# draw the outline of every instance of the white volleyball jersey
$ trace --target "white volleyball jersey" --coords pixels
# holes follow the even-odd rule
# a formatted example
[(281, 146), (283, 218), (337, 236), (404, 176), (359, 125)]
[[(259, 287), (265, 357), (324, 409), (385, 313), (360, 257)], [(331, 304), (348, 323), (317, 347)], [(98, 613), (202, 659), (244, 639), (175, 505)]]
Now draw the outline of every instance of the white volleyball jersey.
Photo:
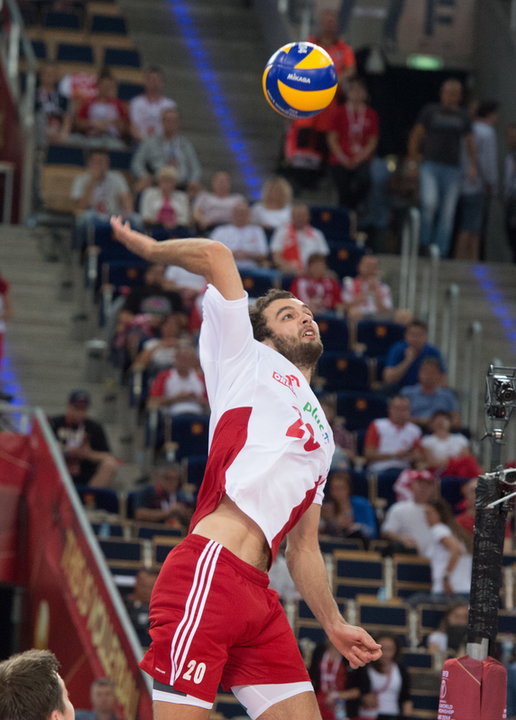
[(260, 526), (270, 546), (273, 559), (284, 536), (296, 523), (312, 502), (322, 503), (324, 486), (334, 450), (332, 432), (316, 397), (299, 369), (278, 352), (254, 339), (249, 316), (247, 297), (232, 301), (226, 300), (211, 284), (205, 294), (200, 342), (200, 355), (211, 409), (209, 458), (191, 527), (216, 508), (224, 495), (228, 496), (240, 509)]

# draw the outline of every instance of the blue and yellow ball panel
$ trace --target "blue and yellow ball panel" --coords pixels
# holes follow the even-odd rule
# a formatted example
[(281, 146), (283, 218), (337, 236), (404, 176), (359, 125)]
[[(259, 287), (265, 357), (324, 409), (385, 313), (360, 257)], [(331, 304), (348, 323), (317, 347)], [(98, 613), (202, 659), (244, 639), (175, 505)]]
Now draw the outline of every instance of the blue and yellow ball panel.
[(268, 102), (275, 111), (287, 118), (294, 119), (316, 115), (331, 103), (337, 88), (337, 74), (332, 59), (326, 51), (313, 43), (301, 42), (287, 44), (274, 53), (267, 64), (262, 77), (263, 92)]

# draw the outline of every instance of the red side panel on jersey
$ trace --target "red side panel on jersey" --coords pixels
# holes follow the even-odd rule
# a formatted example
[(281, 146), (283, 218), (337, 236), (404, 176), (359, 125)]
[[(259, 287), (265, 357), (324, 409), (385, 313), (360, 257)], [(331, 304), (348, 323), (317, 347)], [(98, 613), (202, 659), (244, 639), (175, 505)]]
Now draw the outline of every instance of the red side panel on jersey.
[(273, 539), (271, 546), (271, 565), (274, 560), (283, 539), (297, 523), (301, 517), (314, 501), (317, 489), (324, 479), (319, 478), (319, 480), (312, 489), (307, 492), (302, 502), (297, 506), (293, 508), (288, 521), (277, 535)]
[(205, 473), (198, 496), (196, 508), (190, 524), (190, 532), (197, 523), (216, 508), (225, 494), (225, 482), (226, 472), (246, 443), (248, 432), (249, 419), (252, 411), (252, 407), (241, 407), (226, 411), (219, 420), (215, 429), (211, 445), (209, 457)]

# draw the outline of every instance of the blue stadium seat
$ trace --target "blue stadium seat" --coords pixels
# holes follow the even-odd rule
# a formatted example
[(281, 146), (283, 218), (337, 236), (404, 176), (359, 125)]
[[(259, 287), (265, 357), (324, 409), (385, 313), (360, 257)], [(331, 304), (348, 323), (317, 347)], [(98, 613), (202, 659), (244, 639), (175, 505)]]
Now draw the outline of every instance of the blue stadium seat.
[(182, 538), (186, 534), (178, 528), (174, 528), (154, 523), (152, 524), (138, 524), (136, 531), (136, 536), (141, 539), (153, 539), (155, 536), (164, 537)]
[(242, 706), (233, 695), (220, 693), (222, 694), (217, 695), (213, 711), (218, 713), (217, 718), (219, 716), (229, 720), (235, 717), (245, 717), (245, 712)]
[(394, 594), (402, 599), (418, 593), (430, 593), (431, 589), (431, 569), (428, 559), (418, 556), (410, 556), (406, 554), (395, 554), (393, 557), (394, 581)]
[(365, 352), (367, 356), (376, 357), (385, 356), (392, 345), (404, 338), (405, 326), (394, 322), (374, 320), (369, 319), (367, 320), (361, 320), (357, 325), (357, 342), (364, 344), (366, 348)]
[(410, 649), (402, 648), (401, 658), (404, 666), (410, 670), (434, 670), (434, 654), (423, 649), (414, 650)]
[(327, 258), (327, 263), (329, 268), (338, 275), (340, 279), (349, 276), (355, 277), (357, 273), (357, 268), (361, 258), (365, 253), (365, 249), (352, 242), (336, 243), (328, 242), (329, 246), (330, 252)]
[(320, 230), (324, 235), (328, 242), (339, 244), (350, 241), (349, 230), (349, 217), (347, 209), (331, 206), (314, 206), (310, 208), (310, 221), (312, 225)]
[(50, 29), (76, 30), (78, 31), (82, 29), (82, 19), (78, 13), (61, 11), (48, 11), (45, 15), (43, 21), (43, 27)]
[(317, 375), (325, 379), (324, 388), (324, 392), (332, 392), (342, 390), (368, 390), (369, 386), (369, 369), (367, 359), (361, 356), (351, 353), (324, 352), (319, 361)]
[(336, 393), (337, 401), (337, 415), (345, 418), (346, 422), (346, 428), (352, 431), (362, 429), (366, 429), (371, 421), (379, 418), (387, 416), (387, 400), (382, 394), (369, 392), (359, 392), (349, 390)]
[(119, 498), (115, 490), (108, 488), (97, 488), (86, 485), (77, 485), (76, 489), (83, 505), (88, 508), (98, 510), (104, 510), (109, 513), (114, 514), (118, 514), (120, 509)]
[(144, 92), (144, 85), (139, 83), (125, 82), (119, 82), (117, 90), (118, 98), (123, 101), (128, 102), (135, 97), (140, 94)]
[(418, 633), (420, 641), (423, 641), (426, 636), (438, 628), (448, 607), (446, 605), (432, 604), (422, 604), (417, 606)]
[(143, 563), (143, 543), (139, 540), (131, 540), (120, 538), (99, 538), (99, 544), (107, 560), (110, 560), (118, 562), (123, 561), (137, 563)]
[(110, 168), (113, 170), (117, 170), (123, 172), (130, 171), (130, 168), (132, 156), (132, 152), (128, 150), (109, 150), (110, 164)]
[(358, 618), (357, 623), (373, 634), (383, 631), (387, 631), (392, 633), (405, 639), (409, 631), (409, 619), (410, 607), (406, 604), (401, 602), (397, 604), (378, 601), (361, 601), (358, 605)]
[(322, 535), (319, 538), (319, 545), (322, 553), (326, 554), (330, 554), (337, 550), (363, 550), (365, 549), (363, 540), (359, 538), (341, 538)]
[(244, 288), (250, 297), (256, 298), (266, 294), (269, 289), (279, 286), (281, 274), (275, 270), (259, 269), (255, 270), (249, 269), (239, 271), (243, 282)]
[(440, 479), (440, 491), (442, 496), (451, 506), (454, 511), (458, 513), (457, 506), (464, 501), (464, 496), (462, 492), (463, 485), (469, 480), (467, 478), (447, 475), (443, 475)]
[[(39, 60), (47, 60), (48, 54), (47, 46), (45, 42), (41, 40), (31, 40), (32, 47), (35, 57)], [(20, 44), (20, 48), (21, 56), (24, 56), (23, 50), (23, 46), (24, 45)]]
[(113, 67), (120, 67), (141, 68), (141, 59), (137, 50), (134, 50), (122, 48), (106, 48), (104, 52), (103, 63), (104, 66)]
[(171, 436), (172, 442), (177, 443), (179, 447), (176, 458), (179, 460), (192, 455), (207, 455), (208, 447), (208, 438), (209, 416), (205, 416), (186, 415), (172, 418), (171, 431)]
[(350, 473), (351, 480), (352, 494), (353, 495), (369, 498), (369, 489), (368, 472), (361, 470), (351, 470)]
[(383, 560), (380, 554), (375, 552), (368, 552), (336, 550), (333, 554), (334, 560), (334, 585), (336, 598), (354, 598), (359, 594), (375, 595), (384, 584), (384, 567)]
[(52, 144), (47, 147), (44, 162), (46, 164), (68, 165), (84, 167), (85, 163), (84, 150), (79, 147), (66, 145)]
[(390, 469), (379, 472), (376, 474), (377, 488), (377, 496), (385, 500), (388, 507), (394, 503), (396, 499), (394, 489), (394, 484), (402, 471), (398, 469)]
[(199, 490), (201, 484), (204, 476), (207, 460), (207, 455), (189, 455), (186, 459), (186, 474), (187, 482), (195, 487), (195, 493)]
[(348, 326), (346, 320), (329, 314), (316, 315), (315, 319), (318, 324), (322, 341), (325, 351), (334, 351), (343, 352), (347, 350), (349, 342)]
[(95, 61), (94, 56), (94, 51), (92, 46), (88, 44), (62, 43), (59, 43), (57, 47), (56, 58), (57, 62), (81, 63), (93, 66)]
[(108, 15), (94, 14), (91, 19), (90, 24), (89, 31), (94, 34), (125, 35), (127, 35), (127, 25), (124, 17), (115, 15)]

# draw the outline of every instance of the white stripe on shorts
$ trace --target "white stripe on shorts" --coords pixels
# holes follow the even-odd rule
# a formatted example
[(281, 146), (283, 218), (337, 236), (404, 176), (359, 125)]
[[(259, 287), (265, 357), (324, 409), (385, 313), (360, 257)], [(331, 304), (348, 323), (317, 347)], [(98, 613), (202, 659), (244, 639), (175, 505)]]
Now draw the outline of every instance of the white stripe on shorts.
[(207, 702), (190, 695), (180, 695), (154, 689), (152, 691), (152, 700), (166, 702), (173, 704), (188, 705), (195, 706), (207, 709), (211, 709), (213, 707), (213, 703)]
[(192, 586), (185, 605), (185, 609), (183, 617), (177, 628), (172, 641), (171, 650), (171, 662), (172, 672), (169, 685), (173, 685), (181, 673), (189, 650), (197, 629), (200, 623), (211, 585), (218, 557), (222, 548), (217, 542), (210, 540), (205, 547), (196, 564)]

